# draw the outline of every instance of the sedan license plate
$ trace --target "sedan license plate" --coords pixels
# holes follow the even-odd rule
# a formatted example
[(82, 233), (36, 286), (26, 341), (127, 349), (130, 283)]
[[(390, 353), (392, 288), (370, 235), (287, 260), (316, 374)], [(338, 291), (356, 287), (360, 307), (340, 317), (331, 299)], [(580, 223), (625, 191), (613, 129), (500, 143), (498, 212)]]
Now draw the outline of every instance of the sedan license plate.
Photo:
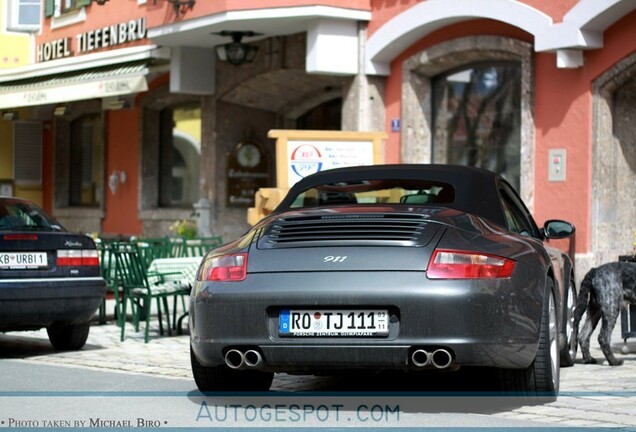
[(47, 267), (47, 252), (0, 252), (0, 269), (20, 269), (43, 268)]
[(387, 336), (389, 332), (388, 310), (281, 310), (279, 318), (279, 335), (284, 336), (325, 336), (329, 337), (336, 336)]

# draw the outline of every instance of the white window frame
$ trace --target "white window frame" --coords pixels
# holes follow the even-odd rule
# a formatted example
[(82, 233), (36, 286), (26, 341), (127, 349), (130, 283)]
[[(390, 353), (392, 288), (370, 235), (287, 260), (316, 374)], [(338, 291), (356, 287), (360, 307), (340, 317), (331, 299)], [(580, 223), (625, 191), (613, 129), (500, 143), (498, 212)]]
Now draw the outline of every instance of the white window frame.
[(28, 6), (20, 4), (22, 0), (8, 0), (7, 5), (6, 16), (7, 20), (6, 27), (8, 31), (21, 32), (34, 32), (39, 30), (41, 26), (42, 5), (41, 2), (31, 0), (30, 7), (33, 4), (39, 4), (40, 12), (40, 21), (36, 24), (21, 24), (19, 21), (19, 15), (21, 7)]

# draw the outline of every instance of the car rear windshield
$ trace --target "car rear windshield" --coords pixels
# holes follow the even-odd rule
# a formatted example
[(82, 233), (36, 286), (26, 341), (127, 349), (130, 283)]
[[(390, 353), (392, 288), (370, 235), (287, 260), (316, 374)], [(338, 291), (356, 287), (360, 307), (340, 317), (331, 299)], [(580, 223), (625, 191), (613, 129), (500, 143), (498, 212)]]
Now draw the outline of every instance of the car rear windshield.
[(426, 205), (449, 204), (455, 201), (455, 190), (451, 184), (433, 181), (415, 180), (363, 180), (357, 181), (332, 183), (316, 186), (303, 191), (296, 196), (290, 208), (297, 208), (338, 205), (374, 205), (381, 204)]
[(29, 202), (17, 200), (0, 200), (0, 231), (22, 231), (26, 230), (49, 231), (63, 231), (64, 229), (56, 222), (50, 218), (37, 206)]

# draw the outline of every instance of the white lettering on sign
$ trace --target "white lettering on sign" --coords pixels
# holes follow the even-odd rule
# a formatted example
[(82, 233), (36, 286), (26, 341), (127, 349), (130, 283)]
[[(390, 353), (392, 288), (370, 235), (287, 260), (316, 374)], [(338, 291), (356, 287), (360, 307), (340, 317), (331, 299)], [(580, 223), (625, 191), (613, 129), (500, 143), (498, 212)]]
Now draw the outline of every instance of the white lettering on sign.
[(38, 45), (37, 48), (37, 62), (43, 62), (58, 59), (71, 56), (72, 52), (70, 48), (71, 38), (65, 38), (59, 39), (53, 41)]
[(33, 91), (35, 92), (26, 92), (23, 94), (23, 98), (26, 103), (30, 104), (34, 104), (43, 103), (47, 101), (47, 94), (43, 92)]
[(104, 93), (109, 94), (115, 93), (120, 94), (123, 92), (130, 92), (132, 91), (129, 81), (109, 81), (104, 83)]
[(71, 56), (75, 53), (82, 54), (109, 47), (139, 40), (145, 39), (147, 36), (146, 17), (108, 26), (75, 35), (75, 50), (71, 48), (72, 38), (70, 37), (56, 40), (44, 43), (38, 45), (36, 50), (37, 54), (37, 61), (39, 63)]
[(76, 35), (77, 50), (79, 54), (90, 52), (95, 50), (146, 38), (147, 32), (145, 18), (141, 18), (127, 22), (109, 26)]

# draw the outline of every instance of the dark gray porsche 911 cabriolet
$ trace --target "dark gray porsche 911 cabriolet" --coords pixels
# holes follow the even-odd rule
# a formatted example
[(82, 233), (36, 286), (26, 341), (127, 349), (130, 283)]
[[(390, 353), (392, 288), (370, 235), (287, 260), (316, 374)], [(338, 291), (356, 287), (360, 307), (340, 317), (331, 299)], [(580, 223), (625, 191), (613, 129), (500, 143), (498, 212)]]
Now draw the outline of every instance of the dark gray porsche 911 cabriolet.
[(571, 323), (576, 296), (571, 259), (567, 255), (544, 244), (544, 240), (572, 236), (575, 227), (566, 222), (552, 219), (539, 228), (514, 189), (502, 177), (481, 169), (443, 165), (387, 165), (336, 169), (311, 175), (296, 183), (275, 211), (239, 239), (209, 252), (202, 262), (190, 302), (191, 356), (194, 379), (200, 391), (269, 389), (275, 372), (302, 373), (339, 373), (350, 370), (456, 370), (463, 366), (495, 368), (504, 391), (556, 395), (559, 387), (559, 366), (572, 365), (576, 352), (576, 332)]

